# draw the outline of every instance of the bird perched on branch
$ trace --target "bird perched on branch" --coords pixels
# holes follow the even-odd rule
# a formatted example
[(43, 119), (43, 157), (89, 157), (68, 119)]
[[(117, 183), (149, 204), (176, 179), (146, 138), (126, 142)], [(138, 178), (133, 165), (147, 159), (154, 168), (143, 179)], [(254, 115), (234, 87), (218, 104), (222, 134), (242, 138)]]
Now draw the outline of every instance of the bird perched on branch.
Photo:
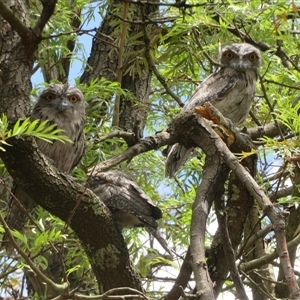
[(52, 144), (44, 141), (45, 140), (37, 139), (37, 144), (40, 151), (51, 160), (54, 166), (61, 171), (67, 173), (74, 169), (79, 162), (84, 153), (85, 147), (84, 125), (85, 113), (85, 108), (86, 104), (82, 92), (76, 87), (66, 84), (54, 84), (44, 89), (33, 109), (31, 117), (33, 120), (38, 119), (42, 121), (49, 120), (49, 124), (56, 124), (58, 128), (63, 129), (63, 134), (67, 136), (73, 143), (63, 143), (59, 141), (54, 141)]
[(152, 201), (128, 174), (115, 170), (99, 173), (90, 177), (87, 183), (87, 187), (93, 191), (105, 204), (111, 211), (116, 222), (117, 222), (120, 229), (136, 227), (145, 227), (158, 241), (165, 250), (172, 256), (172, 252), (169, 248), (166, 241), (160, 234), (156, 220), (162, 218), (162, 212)]
[[(232, 121), (234, 125), (238, 125), (243, 122), (249, 113), (252, 101), (255, 94), (255, 88), (258, 75), (258, 71), (261, 65), (261, 55), (259, 50), (255, 47), (246, 43), (237, 43), (226, 46), (221, 50), (220, 57), (220, 68), (204, 80), (197, 88), (187, 103), (182, 109), (183, 112), (193, 112), (196, 106), (201, 106), (208, 101), (220, 111), (224, 116)], [(172, 177), (181, 167), (192, 153), (193, 149), (188, 149), (179, 144), (174, 144), (168, 151), (165, 167), (167, 177)]]
[[(66, 84), (54, 84), (45, 88), (40, 95), (34, 108), (31, 117), (32, 120), (39, 119), (42, 121), (49, 120), (49, 125), (56, 124), (58, 128), (63, 130), (63, 134), (67, 136), (73, 143), (57, 141), (50, 143), (40, 139), (35, 140), (39, 149), (51, 162), (59, 171), (69, 173), (79, 162), (84, 153), (85, 147), (84, 125), (85, 113), (85, 101), (82, 92), (76, 87)], [(11, 198), (8, 209), (8, 213), (6, 217), (6, 221), (10, 228), (20, 230), (23, 228), (27, 218), (27, 216), (17, 203)], [(26, 209), (30, 211), (35, 205), (34, 201), (16, 184), (14, 191), (15, 195)]]

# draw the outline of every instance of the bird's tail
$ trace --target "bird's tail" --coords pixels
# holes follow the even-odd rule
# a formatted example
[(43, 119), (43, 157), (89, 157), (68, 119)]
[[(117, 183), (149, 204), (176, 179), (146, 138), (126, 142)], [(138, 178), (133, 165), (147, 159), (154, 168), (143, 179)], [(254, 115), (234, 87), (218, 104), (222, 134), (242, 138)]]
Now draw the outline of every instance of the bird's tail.
[(188, 149), (183, 146), (179, 144), (173, 144), (167, 154), (167, 157), (165, 165), (165, 173), (166, 177), (168, 177), (172, 178), (177, 171), (183, 166), (186, 161), (191, 155), (193, 151), (193, 147)]

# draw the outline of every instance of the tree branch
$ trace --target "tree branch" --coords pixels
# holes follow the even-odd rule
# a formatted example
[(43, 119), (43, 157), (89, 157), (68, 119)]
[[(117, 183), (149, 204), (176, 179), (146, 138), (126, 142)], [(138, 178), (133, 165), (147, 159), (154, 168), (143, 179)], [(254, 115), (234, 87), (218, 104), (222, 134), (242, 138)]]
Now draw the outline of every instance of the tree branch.
[(27, 28), (24, 24), (10, 8), (5, 4), (3, 0), (0, 0), (0, 14), (11, 26), (18, 34), (22, 39), (23, 41), (27, 41), (27, 42), (31, 40), (32, 34), (31, 30)]
[(97, 300), (108, 299), (106, 300), (113, 299), (130, 299), (130, 300), (134, 299), (138, 299), (151, 300), (141, 292), (137, 290), (130, 288), (124, 287), (120, 287), (122, 288), (115, 288), (108, 291), (101, 295), (95, 296), (89, 296), (77, 294), (76, 293), (74, 299), (77, 300)]
[[(31, 138), (9, 138), (10, 147), (6, 147), (6, 151), (0, 151), (0, 156), (6, 166), (8, 171), (25, 192), (36, 202), (44, 208), (67, 223), (71, 213), (78, 202), (78, 199), (82, 198), (72, 218), (70, 225), (82, 243), (84, 247), (99, 285), (105, 290), (125, 285), (142, 291), (141, 283), (130, 262), (129, 255), (127, 248), (121, 233), (112, 218), (109, 210), (92, 192), (76, 182), (72, 177), (63, 173), (59, 172), (45, 159), (41, 155), (36, 145), (34, 146)], [(104, 261), (96, 257), (104, 258), (105, 264), (99, 265), (99, 261)], [(112, 281), (109, 278), (118, 278)], [(56, 199), (64, 199), (59, 201)]]
[(21, 248), (16, 242), (13, 236), (12, 235), (10, 230), (7, 224), (1, 214), (0, 215), (0, 222), (4, 228), (9, 240), (11, 244), (30, 267), (35, 274), (40, 278), (42, 282), (46, 283), (52, 289), (57, 292), (61, 294), (62, 292), (68, 288), (68, 283), (58, 284), (55, 283), (41, 272), (35, 265), (29, 257)]
[(170, 134), (165, 131), (162, 131), (153, 136), (148, 137), (142, 140), (133, 146), (129, 148), (120, 154), (105, 161), (99, 164), (94, 168), (90, 168), (90, 172), (103, 172), (124, 161), (129, 160), (129, 161), (134, 157), (141, 153), (143, 153), (151, 150), (155, 150), (163, 146), (177, 142), (170, 135)]
[(43, 6), (43, 9), (41, 14), (33, 29), (34, 33), (35, 31), (36, 36), (40, 37), (44, 28), (46, 24), (49, 20), (53, 14), (57, 1), (58, 0), (42, 0), (41, 2)]
[(190, 247), (189, 247), (184, 259), (184, 260), (181, 266), (179, 273), (173, 286), (166, 296), (165, 295), (164, 300), (174, 300), (179, 299), (182, 294), (183, 291), (186, 287), (190, 279), (190, 277), (192, 273), (191, 256)]
[(295, 294), (299, 293), (299, 287), (297, 283), (293, 269), (291, 265), (289, 254), (286, 247), (285, 223), (284, 219), (285, 217), (283, 212), (276, 208), (265, 194), (263, 190), (250, 175), (240, 164), (237, 158), (233, 153), (229, 151), (224, 142), (220, 139), (216, 141), (216, 146), (219, 150), (221, 156), (223, 156), (225, 161), (232, 171), (234, 171), (238, 178), (243, 182), (250, 193), (257, 201), (262, 210), (265, 212), (270, 219), (273, 225), (281, 264), (286, 280), (287, 280), (290, 293), (291, 296)]
[(102, 143), (104, 141), (108, 139), (115, 138), (113, 137), (123, 138), (126, 142), (126, 139), (134, 137), (134, 133), (132, 132), (119, 131), (115, 131), (103, 136), (94, 139), (94, 144)]
[(181, 108), (182, 106), (183, 108), (184, 104), (181, 100), (170, 88), (167, 83), (165, 79), (160, 73), (156, 67), (154, 62), (151, 56), (150, 49), (150, 39), (147, 33), (146, 26), (143, 26), (144, 39), (145, 47), (145, 56), (150, 68), (153, 72), (158, 80), (165, 89), (167, 93), (168, 94), (178, 103)]
[(232, 280), (236, 289), (238, 298), (247, 300), (249, 299), (247, 295), (242, 281), (238, 273), (238, 270), (236, 266), (236, 258), (230, 239), (228, 229), (227, 218), (227, 214), (224, 210), (220, 210), (217, 212), (217, 216), (219, 227), (221, 230), (221, 238), (222, 242), (223, 250), (225, 253), (225, 255), (229, 261), (229, 267)]

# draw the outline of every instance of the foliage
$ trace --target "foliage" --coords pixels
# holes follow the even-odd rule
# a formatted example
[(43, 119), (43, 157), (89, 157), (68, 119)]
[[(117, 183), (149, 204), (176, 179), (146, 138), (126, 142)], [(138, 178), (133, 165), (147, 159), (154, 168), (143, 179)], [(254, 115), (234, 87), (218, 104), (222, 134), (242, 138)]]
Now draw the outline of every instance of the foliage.
[[(159, 11), (144, 19), (135, 14), (136, 4), (130, 5), (127, 17), (129, 21), (124, 37), (122, 31), (124, 24), (124, 3), (119, 3), (108, 13), (111, 1), (103, 1), (97, 4), (81, 0), (72, 6), (73, 1), (59, 1), (53, 15), (45, 27), (42, 40), (37, 51), (36, 64), (54, 80), (73, 79), (84, 93), (88, 105), (85, 129), (86, 139), (86, 152), (81, 162), (72, 174), (81, 184), (86, 180), (88, 171), (97, 164), (124, 152), (128, 146), (122, 137), (100, 138), (116, 131), (124, 132), (127, 128), (111, 127), (114, 111), (114, 101), (118, 97), (137, 107), (140, 95), (134, 95), (130, 89), (146, 73), (153, 70), (145, 56), (145, 31), (150, 37), (150, 57), (167, 86), (179, 97), (182, 102), (186, 103), (198, 84), (218, 68), (218, 49), (222, 45), (246, 40), (260, 47), (263, 57), (263, 64), (257, 84), (256, 94), (250, 115), (243, 124), (247, 129), (272, 123), (285, 125), (276, 136), (262, 136), (256, 140), (250, 152), (235, 153), (242, 164), (248, 157), (258, 157), (256, 181), (281, 211), (288, 210), (292, 212), (287, 222), (288, 229), (297, 234), (297, 226), (291, 224), (299, 219), (298, 205), (299, 199), (299, 143), (300, 121), (299, 83), (300, 79), (299, 54), (299, 9), (296, 2), (276, 1), (181, 1), (183, 6), (170, 5), (172, 1), (166, 1), (159, 7)], [(175, 281), (190, 243), (190, 227), (194, 201), (201, 181), (206, 156), (198, 149), (173, 179), (165, 178), (163, 148), (137, 155), (132, 160), (121, 163), (116, 167), (132, 175), (139, 185), (163, 211), (163, 219), (159, 221), (160, 230), (176, 254), (173, 262), (164, 256), (163, 250), (143, 228), (137, 228), (123, 232), (131, 257), (142, 277), (144, 285), (151, 299), (159, 299), (169, 291)], [(96, 281), (83, 248), (76, 236), (61, 220), (38, 207), (32, 215), (36, 223), (28, 222), (25, 233), (11, 232), (26, 253), (44, 271), (50, 262), (42, 255), (47, 250), (57, 249), (66, 268), (60, 279), (71, 276), (82, 294), (98, 294)], [(107, 61), (114, 60), (121, 42), (125, 40), (122, 71), (124, 76), (132, 75), (133, 81), (126, 86), (126, 82), (113, 81), (99, 76), (84, 84), (64, 67), (65, 58), (69, 58), (72, 64), (82, 64), (85, 73), (98, 68), (87, 64), (87, 49), (79, 37), (93, 34), (94, 39), (103, 39), (103, 47), (108, 46)], [(150, 94), (147, 100), (147, 120), (143, 132), (144, 136), (151, 136), (165, 129), (171, 121), (180, 111), (180, 106), (161, 83), (158, 76), (153, 75), (150, 84)], [(4, 151), (9, 144), (9, 138), (25, 135), (41, 138), (50, 142), (56, 141), (69, 142), (55, 126), (28, 119), (20, 120), (10, 129), (7, 117), (3, 115), (0, 122), (0, 150)], [(15, 252), (9, 260), (2, 252), (0, 274), (1, 291), (12, 294), (22, 286), (22, 271), (28, 266)], [(254, 259), (267, 254), (267, 248), (263, 254), (258, 254), (246, 243), (256, 234), (255, 229), (264, 228), (270, 222), (263, 210), (257, 207), (257, 221), (250, 231), (245, 230), (235, 251), (238, 265)], [(216, 220), (217, 212), (214, 206), (208, 216), (205, 240), (207, 253), (218, 241), (219, 227)], [(104, 39), (106, 34), (96, 36), (92, 24), (100, 25), (99, 10), (101, 19), (109, 16), (113, 30), (108, 42)], [(35, 1), (30, 1), (32, 27), (40, 16), (42, 5)], [(226, 276), (220, 293), (224, 292), (226, 299), (236, 292), (232, 285), (232, 278)], [(230, 177), (225, 185), (224, 210), (229, 214), (230, 192)], [(253, 293), (253, 299), (259, 299), (253, 284), (257, 278), (254, 273), (249, 272), (247, 281)], [(270, 231), (261, 240), (266, 247), (275, 247), (274, 236)], [(270, 281), (282, 280), (277, 274), (279, 269), (273, 266), (276, 275), (269, 276)], [(186, 290), (192, 293), (195, 281), (191, 278)], [(80, 15), (81, 25), (74, 28), (72, 21)], [(146, 23), (155, 26), (155, 30), (147, 30)], [(283, 292), (275, 297), (288, 298)], [(73, 49), (68, 46), (71, 40), (75, 45)], [(290, 186), (296, 187), (293, 192), (289, 191)], [(261, 279), (266, 277), (265, 273), (260, 273)], [(287, 239), (292, 240), (294, 236), (290, 234)], [(116, 74), (119, 70), (109, 70)], [(284, 58), (278, 54), (284, 52)]]
[(46, 120), (42, 122), (38, 120), (31, 121), (30, 118), (25, 118), (27, 119), (21, 121), (20, 119), (15, 123), (12, 129), (8, 129), (9, 125), (8, 118), (3, 114), (0, 120), (0, 139), (1, 137), (0, 146), (0, 151), (6, 151), (1, 145), (11, 146), (7, 141), (9, 138), (16, 137), (24, 135), (31, 136), (41, 139), (50, 143), (53, 141), (68, 142), (73, 142), (69, 138), (65, 136), (60, 134), (63, 130), (57, 128), (56, 124), (48, 125), (49, 121), (50, 120)]

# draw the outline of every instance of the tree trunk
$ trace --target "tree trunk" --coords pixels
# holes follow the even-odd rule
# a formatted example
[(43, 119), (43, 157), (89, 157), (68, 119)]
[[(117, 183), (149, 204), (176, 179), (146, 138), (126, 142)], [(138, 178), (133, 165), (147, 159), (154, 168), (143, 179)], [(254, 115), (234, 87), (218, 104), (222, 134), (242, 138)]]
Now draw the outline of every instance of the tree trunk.
[[(143, 27), (146, 26), (148, 31), (152, 31), (156, 25), (137, 24), (145, 17), (151, 18), (157, 10), (157, 6), (153, 5), (139, 5), (123, 3), (114, 0), (109, 7), (106, 15), (94, 38), (91, 53), (87, 63), (87, 67), (81, 77), (81, 83), (88, 83), (94, 79), (103, 77), (110, 81), (118, 81), (123, 89), (131, 92), (126, 96), (116, 97), (115, 102), (114, 120), (113, 125), (119, 127), (125, 131), (134, 133), (134, 135), (125, 139), (129, 146), (135, 144), (142, 137), (147, 115), (148, 106), (148, 100), (150, 92), (150, 83), (152, 75), (151, 70), (147, 69), (144, 64), (145, 56), (145, 47), (143, 43)], [(130, 11), (130, 13), (121, 16), (128, 20), (129, 24), (122, 22), (119, 30), (116, 25), (112, 25), (112, 21), (115, 20), (116, 8)], [(106, 113), (107, 107), (104, 105), (102, 111), (104, 117)], [(131, 39), (135, 36), (139, 38)]]

